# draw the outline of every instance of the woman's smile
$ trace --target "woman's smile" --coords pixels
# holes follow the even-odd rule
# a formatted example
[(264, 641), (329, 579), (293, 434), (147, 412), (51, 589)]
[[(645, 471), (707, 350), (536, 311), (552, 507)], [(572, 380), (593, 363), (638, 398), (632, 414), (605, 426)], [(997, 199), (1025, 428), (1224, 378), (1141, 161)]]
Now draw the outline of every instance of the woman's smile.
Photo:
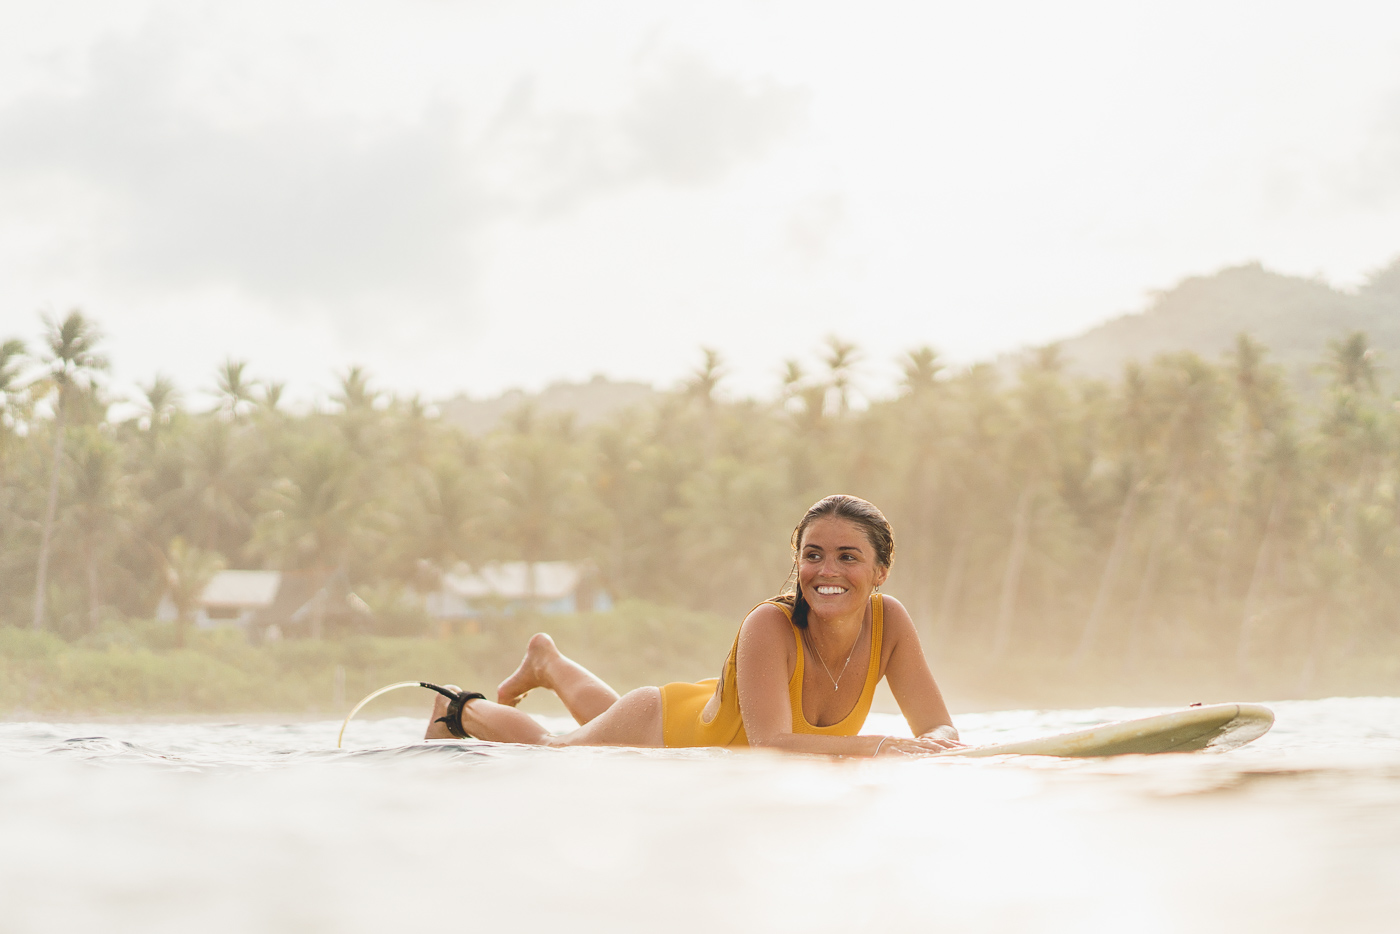
[(810, 605), (822, 608), (822, 615), (835, 614), (840, 617), (864, 611), (864, 605), (874, 588), (884, 582), (888, 571), (878, 563), (873, 546), (863, 528), (848, 520), (836, 517), (825, 517), (812, 522), (804, 534), (799, 555), (799, 576), (801, 587)]

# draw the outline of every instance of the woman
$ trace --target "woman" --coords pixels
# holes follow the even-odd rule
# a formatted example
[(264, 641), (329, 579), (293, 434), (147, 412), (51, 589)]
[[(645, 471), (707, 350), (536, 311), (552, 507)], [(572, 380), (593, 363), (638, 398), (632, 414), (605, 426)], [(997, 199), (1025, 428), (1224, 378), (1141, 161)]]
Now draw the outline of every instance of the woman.
[[(744, 620), (720, 678), (637, 689), (622, 697), (584, 668), (561, 654), (547, 634), (534, 635), (519, 669), (499, 685), (497, 704), (479, 697), (455, 704), (438, 697), (425, 739), (450, 738), (447, 715), (460, 716), (460, 732), (488, 741), (560, 746), (599, 745), (674, 747), (751, 745), (795, 752), (857, 756), (934, 753), (962, 745), (921, 649), (915, 627), (901, 603), (878, 592), (892, 565), (894, 546), (891, 525), (875, 506), (857, 497), (837, 493), (811, 506), (791, 537), (795, 555), (793, 590), (757, 606)], [(885, 677), (916, 738), (860, 734), (879, 679)], [(580, 727), (571, 733), (554, 736), (515, 706), (528, 691), (540, 687), (555, 691)]]

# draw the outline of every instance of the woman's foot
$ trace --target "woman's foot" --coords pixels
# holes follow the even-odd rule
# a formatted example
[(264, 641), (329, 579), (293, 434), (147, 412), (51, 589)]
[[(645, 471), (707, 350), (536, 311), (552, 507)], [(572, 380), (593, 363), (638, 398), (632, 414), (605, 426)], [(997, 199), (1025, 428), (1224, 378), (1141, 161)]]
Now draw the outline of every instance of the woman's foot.
[[(425, 735), (425, 740), (440, 739), (453, 739), (453, 735), (444, 722), (439, 722), (439, 718), (446, 716), (450, 702), (448, 698), (435, 692), (434, 694), (435, 700)], [(450, 690), (459, 691), (462, 690), (455, 685), (443, 685)]]
[(550, 636), (540, 632), (530, 639), (525, 656), (517, 670), (499, 685), (497, 703), (513, 707), (519, 703), (530, 690), (539, 687), (554, 689), (548, 675), (551, 664), (562, 657)]

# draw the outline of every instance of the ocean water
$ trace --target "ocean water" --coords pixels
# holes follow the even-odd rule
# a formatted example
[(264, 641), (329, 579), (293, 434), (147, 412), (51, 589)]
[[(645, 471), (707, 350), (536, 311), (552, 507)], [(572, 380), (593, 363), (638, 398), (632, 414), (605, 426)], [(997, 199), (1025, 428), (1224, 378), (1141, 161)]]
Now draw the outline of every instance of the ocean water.
[[(385, 932), (403, 930), (753, 932), (1400, 932), (1400, 700), (1395, 697), (1275, 703), (1276, 728), (1250, 746), (1228, 752), (1084, 760), (1025, 758), (837, 761), (754, 752), (529, 749), (471, 742), (418, 743), (420, 719), (356, 720), (347, 733), (345, 750), (334, 749), (339, 723), (0, 723), (0, 932)], [(1156, 710), (1103, 709), (995, 712), (958, 717), (964, 740), (980, 744), (1053, 733)], [(873, 714), (867, 732), (905, 732), (900, 718)]]

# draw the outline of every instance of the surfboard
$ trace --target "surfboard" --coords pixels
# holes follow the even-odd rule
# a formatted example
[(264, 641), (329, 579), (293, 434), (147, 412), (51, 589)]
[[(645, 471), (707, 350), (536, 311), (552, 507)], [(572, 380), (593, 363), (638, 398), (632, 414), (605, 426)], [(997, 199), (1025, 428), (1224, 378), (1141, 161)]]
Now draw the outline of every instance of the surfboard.
[(977, 757), (1005, 755), (1027, 755), (1069, 757), (1096, 757), (1136, 754), (1178, 753), (1205, 750), (1222, 751), (1239, 747), (1264, 735), (1274, 723), (1274, 713), (1267, 707), (1251, 704), (1220, 704), (1194, 707), (1143, 718), (1109, 723), (1063, 734), (1021, 741), (951, 750), (939, 755)]

